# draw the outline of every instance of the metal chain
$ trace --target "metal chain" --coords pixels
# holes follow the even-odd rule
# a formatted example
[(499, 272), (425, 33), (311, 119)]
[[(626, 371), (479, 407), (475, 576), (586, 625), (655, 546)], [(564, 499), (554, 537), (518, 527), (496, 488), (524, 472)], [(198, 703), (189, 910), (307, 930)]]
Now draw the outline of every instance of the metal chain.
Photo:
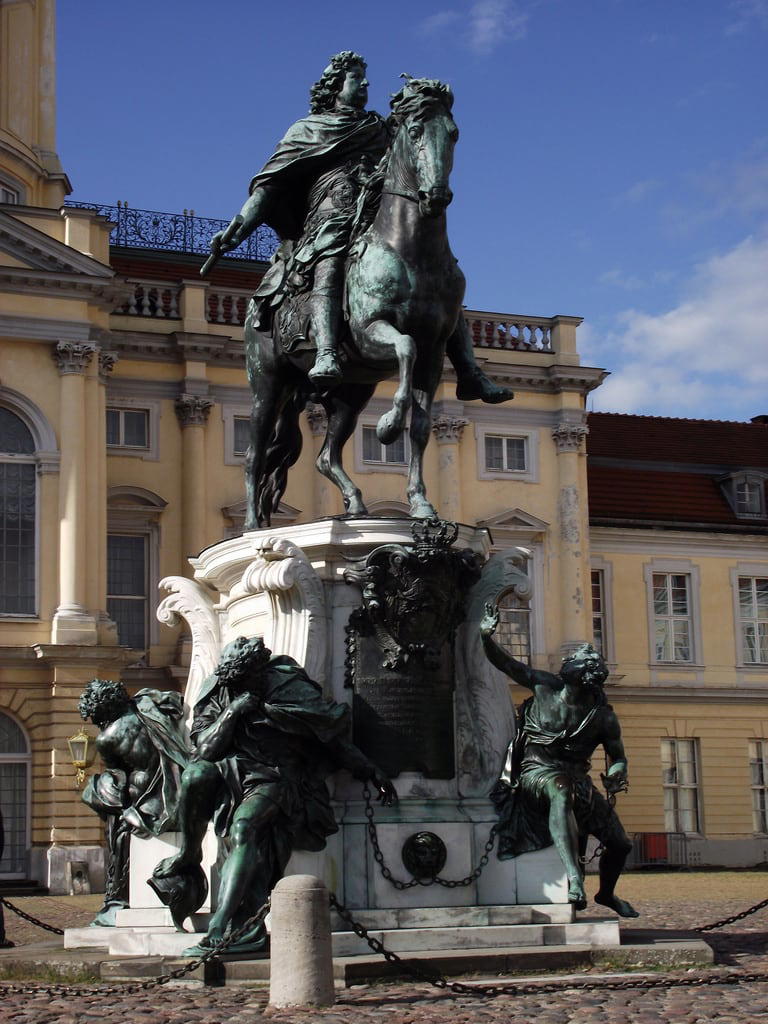
[(495, 842), (499, 826), (495, 824), (491, 828), (488, 839), (485, 845), (484, 852), (476, 868), (467, 876), (459, 880), (446, 879), (436, 876), (429, 878), (415, 878), (406, 882), (395, 877), (386, 865), (378, 840), (370, 789), (366, 780), (363, 785), (363, 794), (365, 801), (365, 814), (367, 821), (367, 831), (372, 846), (374, 858), (380, 869), (382, 876), (397, 889), (402, 891), (418, 886), (426, 887), (435, 884), (451, 889), (468, 886), (478, 879), (489, 861)]
[[(119, 986), (119, 991), (126, 994), (144, 991), (166, 984), (190, 973), (216, 956), (220, 955), (228, 948), (254, 927), (266, 918), (272, 900), (268, 897), (264, 904), (242, 926), (208, 950), (200, 957), (176, 969), (139, 984)], [(46, 986), (26, 985), (10, 985), (0, 982), (0, 992), (14, 994), (25, 994), (43, 991), (51, 995), (62, 994), (70, 996), (100, 994), (115, 986), (104, 986), (81, 988), (63, 984)], [(62, 930), (52, 928), (17, 910), (20, 916), (40, 925), (48, 930), (63, 934)], [(8, 906), (7, 900), (2, 899), (3, 904)]]
[(388, 949), (377, 939), (370, 935), (365, 927), (353, 919), (351, 912), (339, 902), (332, 892), (329, 896), (331, 906), (359, 937), (365, 940), (371, 949), (390, 963), (396, 965), (405, 973), (436, 988), (460, 995), (491, 997), (502, 995), (528, 995), (551, 994), (566, 990), (593, 991), (643, 989), (728, 985), (753, 982), (768, 982), (768, 973), (753, 972), (749, 973), (732, 972), (702, 976), (635, 978), (616, 980), (574, 981), (568, 980), (523, 985), (512, 983), (485, 985), (477, 984), (469, 985), (459, 982), (450, 982), (441, 972), (428, 969), (416, 961), (405, 959)]
[(741, 920), (762, 909), (768, 906), (768, 898), (761, 901), (749, 908), (739, 913), (712, 923), (693, 929), (694, 932), (701, 933), (711, 931)]
[(24, 920), (45, 930), (54, 934), (60, 935), (64, 935), (64, 930), (54, 926), (49, 925), (31, 915), (28, 914), (3, 897), (0, 897), (0, 904), (10, 910)]

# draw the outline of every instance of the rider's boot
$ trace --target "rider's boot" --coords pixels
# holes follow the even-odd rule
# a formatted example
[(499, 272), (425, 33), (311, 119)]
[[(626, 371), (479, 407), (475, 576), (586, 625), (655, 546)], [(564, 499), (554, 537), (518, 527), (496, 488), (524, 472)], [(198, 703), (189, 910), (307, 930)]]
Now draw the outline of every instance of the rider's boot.
[(342, 382), (342, 373), (337, 359), (336, 350), (339, 314), (337, 296), (323, 292), (314, 292), (310, 300), (311, 317), (317, 349), (316, 360), (308, 375), (313, 382), (324, 387), (332, 387)]
[(511, 399), (515, 396), (511, 389), (493, 383), (478, 365), (475, 359), (471, 336), (462, 319), (457, 330), (448, 342), (446, 352), (456, 371), (457, 377), (456, 395), (459, 400), (466, 401), (478, 399), (490, 404), (497, 404)]

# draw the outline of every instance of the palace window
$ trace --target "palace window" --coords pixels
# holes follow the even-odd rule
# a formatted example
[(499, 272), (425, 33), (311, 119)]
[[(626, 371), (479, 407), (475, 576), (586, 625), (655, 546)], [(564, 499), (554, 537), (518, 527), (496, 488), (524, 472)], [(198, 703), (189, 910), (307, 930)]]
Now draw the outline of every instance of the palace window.
[(28, 740), (21, 726), (8, 715), (0, 711), (0, 792), (3, 798), (2, 808), (5, 839), (5, 846), (0, 862), (0, 878), (24, 877), (28, 870), (29, 828), (29, 793), (31, 760)]
[(115, 448), (146, 449), (150, 448), (149, 435), (149, 410), (143, 409), (115, 408), (111, 407), (106, 409), (107, 441), (107, 446)]
[(512, 591), (508, 591), (498, 600), (499, 622), (495, 636), (496, 640), (503, 649), (515, 659), (526, 664), (530, 664), (531, 649), (530, 608), (528, 600), (522, 599)]
[(746, 471), (727, 475), (720, 479), (725, 495), (737, 517), (746, 519), (755, 518), (766, 518), (765, 488), (766, 474), (754, 471)]
[(8, 408), (0, 407), (0, 614), (13, 615), (34, 615), (36, 611), (36, 530), (37, 484), (36, 446), (32, 433), (23, 420)]
[(0, 203), (5, 204), (18, 204), (20, 196), (18, 190), (11, 188), (4, 184), (0, 184)]
[(484, 443), (486, 471), (494, 473), (525, 473), (528, 467), (526, 439), (522, 437), (513, 437), (490, 434), (485, 434)]
[(235, 416), (233, 419), (233, 433), (232, 454), (237, 457), (244, 457), (247, 453), (248, 448), (250, 444), (250, 417)]
[(692, 635), (693, 631), (690, 589), (690, 575), (686, 573), (652, 573), (653, 599), (653, 612), (654, 660), (658, 662), (693, 662)]
[(768, 664), (768, 577), (752, 577), (738, 576), (738, 593), (739, 625), (741, 641), (741, 653), (744, 664)]
[(402, 466), (408, 462), (408, 431), (404, 431), (398, 439), (388, 445), (384, 445), (378, 440), (375, 426), (362, 426), (362, 461), (367, 464), (391, 465)]
[(591, 573), (592, 634), (593, 638), (593, 645), (603, 658), (607, 658), (606, 643), (607, 639), (606, 630), (605, 583), (603, 570), (593, 569)]
[(663, 738), (661, 742), (661, 752), (664, 800), (665, 831), (683, 833), (700, 833), (700, 791), (697, 741), (693, 739)]
[(761, 739), (750, 741), (750, 757), (753, 822), (753, 828), (756, 833), (768, 834), (768, 740)]
[(107, 612), (117, 625), (119, 643), (123, 646), (146, 650), (148, 629), (148, 580), (147, 535), (134, 535), (109, 534), (107, 540)]

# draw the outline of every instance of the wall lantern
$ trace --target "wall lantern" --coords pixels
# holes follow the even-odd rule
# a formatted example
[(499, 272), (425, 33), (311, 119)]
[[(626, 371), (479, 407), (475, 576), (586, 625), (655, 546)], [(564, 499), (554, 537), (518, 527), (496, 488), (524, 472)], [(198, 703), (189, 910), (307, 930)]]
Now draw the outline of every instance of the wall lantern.
[(92, 738), (81, 728), (78, 732), (68, 738), (67, 742), (69, 749), (71, 762), (75, 770), (76, 777), (75, 788), (80, 788), (85, 780), (85, 770), (93, 760), (92, 743)]

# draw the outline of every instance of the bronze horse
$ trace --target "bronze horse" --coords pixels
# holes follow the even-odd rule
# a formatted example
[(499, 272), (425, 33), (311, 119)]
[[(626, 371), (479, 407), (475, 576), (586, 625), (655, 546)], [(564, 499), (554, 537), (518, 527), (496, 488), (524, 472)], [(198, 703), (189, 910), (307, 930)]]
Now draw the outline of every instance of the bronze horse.
[(450, 87), (434, 80), (411, 79), (392, 101), (393, 139), (379, 171), (380, 202), (372, 222), (353, 243), (347, 268), (346, 303), (348, 322), (341, 348), (343, 383), (322, 392), (307, 376), (315, 355), (308, 347), (294, 346), (280, 332), (281, 317), (274, 316), (271, 330), (259, 330), (255, 302), (250, 303), (245, 324), (246, 367), (253, 396), (250, 445), (246, 462), (247, 507), (245, 529), (267, 526), (284, 492), (288, 470), (301, 452), (300, 414), (309, 400), (321, 403), (327, 414), (327, 432), (316, 468), (340, 489), (348, 515), (366, 515), (362, 494), (342, 467), (342, 450), (378, 383), (400, 373), (392, 408), (379, 419), (376, 433), (383, 444), (391, 443), (403, 432), (410, 407), (410, 462), (407, 491), (412, 517), (431, 518), (436, 511), (427, 499), (423, 477), (423, 456), (431, 428), (431, 405), (442, 374), (446, 348), (467, 330), (461, 310), (466, 281), (448, 244), (445, 211), (453, 196), (448, 184), (458, 132), (451, 114), (453, 99)]

